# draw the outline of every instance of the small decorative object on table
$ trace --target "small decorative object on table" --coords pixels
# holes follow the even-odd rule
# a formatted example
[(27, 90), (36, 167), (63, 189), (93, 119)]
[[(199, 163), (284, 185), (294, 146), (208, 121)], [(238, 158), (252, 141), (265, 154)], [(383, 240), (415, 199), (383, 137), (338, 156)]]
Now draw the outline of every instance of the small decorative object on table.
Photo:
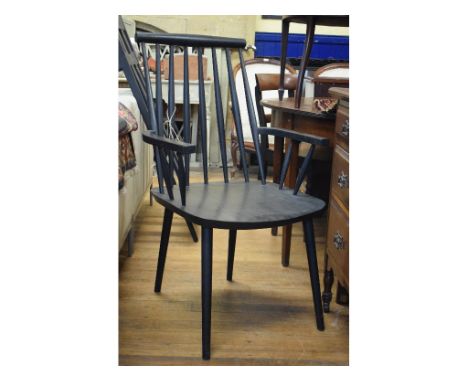
[(317, 97), (315, 98), (314, 98), (313, 102), (315, 106), (319, 111), (327, 113), (335, 113), (338, 105), (338, 100), (333, 98), (321, 97)]

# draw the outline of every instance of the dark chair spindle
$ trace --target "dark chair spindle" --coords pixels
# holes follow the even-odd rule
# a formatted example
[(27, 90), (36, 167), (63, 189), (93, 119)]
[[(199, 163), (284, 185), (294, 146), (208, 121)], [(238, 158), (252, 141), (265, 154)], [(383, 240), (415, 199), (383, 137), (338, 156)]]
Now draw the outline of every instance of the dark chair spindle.
[(315, 145), (311, 145), (305, 158), (299, 170), (294, 188), (294, 194), (295, 196), (298, 192), (300, 187), (306, 175), (308, 169), (312, 160), (313, 155), (315, 150)]
[(156, 80), (155, 84), (156, 88), (157, 120), (157, 131), (159, 136), (164, 136), (163, 118), (163, 106), (162, 87), (161, 64), (160, 49), (160, 45), (156, 43)]
[(238, 52), (240, 61), (243, 80), (245, 96), (246, 96), (247, 108), (249, 117), (250, 127), (251, 131), (257, 158), (259, 168), (260, 176), (262, 184), (266, 183), (264, 168), (264, 162), (262, 158), (263, 150), (261, 150), (258, 133), (257, 128), (258, 130), (257, 122), (250, 89), (247, 76), (243, 54), (242, 50), (238, 48)]
[(181, 196), (182, 205), (185, 206), (186, 204), (186, 175), (184, 167), (184, 159), (183, 155), (179, 152), (177, 152), (177, 172), (179, 187), (180, 192)]
[(160, 149), (161, 155), (161, 160), (163, 176), (165, 181), (168, 194), (171, 200), (174, 200), (174, 197), (172, 187), (172, 174), (170, 170), (170, 164), (168, 163), (166, 150), (163, 148)]
[(248, 182), (249, 178), (248, 170), (246, 160), (246, 155), (245, 151), (243, 134), (242, 125), (240, 114), (239, 103), (236, 89), (236, 85), (234, 80), (233, 73), (231, 57), (231, 51), (228, 49), (226, 49), (226, 57), (228, 74), (229, 86), (231, 98), (232, 108), (232, 112), (236, 129), (236, 131), (239, 143), (240, 159), (243, 171), (245, 181)]
[(286, 175), (288, 169), (292, 154), (293, 142), (291, 141), (290, 143), (282, 165), (279, 182), (279, 188), (283, 190), (283, 187)]
[(222, 103), (218, 69), (216, 48), (212, 48), (213, 71), (215, 95), (216, 109), (218, 136), (220, 147), (220, 151), (222, 163), (224, 182), (227, 183), (229, 182), (228, 178), (227, 159), (226, 149), (225, 134), (225, 130), (223, 108)]
[[(184, 73), (183, 96), (183, 132), (184, 142), (189, 143), (191, 142), (191, 127), (190, 129), (191, 115), (190, 99), (189, 88), (190, 85), (189, 80), (189, 74), (188, 53), (188, 49), (184, 49)], [(185, 177), (186, 185), (189, 186), (190, 166), (190, 154), (185, 154)]]
[(207, 138), (206, 115), (206, 109), (205, 92), (203, 72), (203, 61), (202, 50), (200, 47), (197, 49), (198, 59), (198, 77), (199, 85), (198, 83), (199, 91), (199, 126), (201, 134), (201, 139), (202, 159), (203, 165), (204, 183), (208, 185), (208, 163), (207, 158)]
[(169, 124), (168, 129), (170, 128), (175, 129), (175, 93), (174, 70), (174, 46), (170, 46), (169, 61), (169, 76), (168, 99), (168, 112)]

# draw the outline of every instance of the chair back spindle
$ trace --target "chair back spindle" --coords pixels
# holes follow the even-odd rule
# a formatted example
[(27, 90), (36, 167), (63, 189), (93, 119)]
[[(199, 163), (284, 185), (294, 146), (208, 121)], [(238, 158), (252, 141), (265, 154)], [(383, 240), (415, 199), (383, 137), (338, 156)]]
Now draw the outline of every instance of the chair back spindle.
[(217, 58), (216, 48), (211, 48), (212, 56), (213, 70), (214, 84), (215, 98), (216, 110), (218, 133), (218, 137), (219, 141), (223, 172), (224, 180), (225, 183), (228, 183), (227, 158), (225, 136), (225, 132), (224, 117), (222, 105), (220, 84), (219, 79), (218, 67)]
[(238, 99), (235, 81), (234, 81), (232, 65), (231, 56), (231, 51), (226, 48), (226, 57), (228, 74), (229, 86), (230, 93), (232, 106), (232, 112), (234, 121), (239, 144), (240, 158), (241, 163), (245, 181), (249, 183), (249, 177), (247, 165), (246, 160), (246, 156), (244, 144), (243, 132)]
[(176, 128), (175, 119), (175, 93), (174, 70), (174, 46), (171, 45), (169, 52), (169, 76), (168, 99), (168, 128), (172, 130)]
[(198, 77), (199, 99), (199, 108), (198, 113), (199, 119), (199, 123), (198, 125), (200, 129), (201, 137), (202, 163), (203, 167), (204, 183), (208, 185), (208, 175), (207, 138), (206, 115), (206, 111), (205, 90), (203, 72), (203, 61), (202, 50), (200, 47), (197, 49), (198, 61)]
[(311, 163), (312, 159), (315, 149), (316, 145), (311, 145), (305, 158), (299, 170), (296, 180), (293, 193), (296, 195), (297, 194), (302, 183), (307, 173), (307, 171)]
[[(183, 135), (185, 143), (191, 143), (191, 128), (190, 130), (191, 114), (190, 98), (189, 87), (190, 86), (189, 79), (189, 72), (188, 53), (188, 49), (184, 49), (184, 71), (183, 94), (183, 125), (184, 133)], [(189, 186), (190, 166), (190, 154), (185, 154), (185, 182), (186, 186)]]
[[(164, 136), (163, 119), (163, 100), (162, 91), (161, 68), (161, 61), (160, 48), (160, 44), (156, 44), (155, 49), (156, 47), (156, 79), (155, 83), (156, 91), (157, 118), (157, 131), (159, 136)], [(145, 62), (146, 64), (146, 59)]]
[(241, 66), (244, 88), (245, 95), (247, 104), (247, 108), (249, 117), (250, 127), (257, 157), (260, 175), (261, 180), (262, 184), (266, 184), (265, 174), (263, 165), (263, 161), (261, 157), (261, 151), (258, 134), (257, 127), (257, 120), (254, 109), (250, 87), (248, 81), (243, 54), (241, 49), (238, 49), (238, 52)]
[(284, 182), (286, 177), (286, 174), (288, 169), (292, 154), (293, 143), (291, 141), (291, 143), (288, 148), (287, 152), (284, 158), (281, 170), (279, 182), (279, 189), (283, 189)]

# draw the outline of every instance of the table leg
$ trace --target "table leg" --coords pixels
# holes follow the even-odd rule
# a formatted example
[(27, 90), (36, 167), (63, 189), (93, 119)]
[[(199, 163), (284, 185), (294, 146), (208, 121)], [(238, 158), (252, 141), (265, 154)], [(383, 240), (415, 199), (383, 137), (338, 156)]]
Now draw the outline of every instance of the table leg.
[(281, 48), (280, 71), (280, 78), (279, 95), (279, 99), (281, 100), (283, 99), (284, 91), (284, 83), (285, 71), (287, 51), (288, 40), (289, 30), (289, 20), (282, 20), (282, 44)]
[(303, 85), (305, 74), (305, 72), (310, 55), (313, 43), (314, 34), (315, 28), (315, 18), (311, 17), (311, 18), (307, 20), (306, 40), (305, 42), (303, 55), (301, 60), (300, 71), (298, 77), (298, 81), (297, 88), (295, 96), (295, 107), (298, 108), (300, 107), (302, 95)]

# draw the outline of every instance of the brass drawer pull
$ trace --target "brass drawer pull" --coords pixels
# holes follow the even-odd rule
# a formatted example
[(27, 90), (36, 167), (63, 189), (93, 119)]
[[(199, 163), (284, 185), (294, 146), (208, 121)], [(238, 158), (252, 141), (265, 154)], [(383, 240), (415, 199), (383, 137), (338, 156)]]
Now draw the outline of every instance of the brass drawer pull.
[(342, 170), (341, 173), (338, 177), (338, 182), (337, 182), (339, 187), (342, 188), (349, 187), (348, 176)]
[(345, 136), (349, 136), (349, 119), (346, 119), (342, 126), (341, 130), (341, 134)]
[(336, 249), (344, 249), (344, 239), (342, 235), (338, 232), (336, 232), (333, 238), (333, 242), (335, 246)]

